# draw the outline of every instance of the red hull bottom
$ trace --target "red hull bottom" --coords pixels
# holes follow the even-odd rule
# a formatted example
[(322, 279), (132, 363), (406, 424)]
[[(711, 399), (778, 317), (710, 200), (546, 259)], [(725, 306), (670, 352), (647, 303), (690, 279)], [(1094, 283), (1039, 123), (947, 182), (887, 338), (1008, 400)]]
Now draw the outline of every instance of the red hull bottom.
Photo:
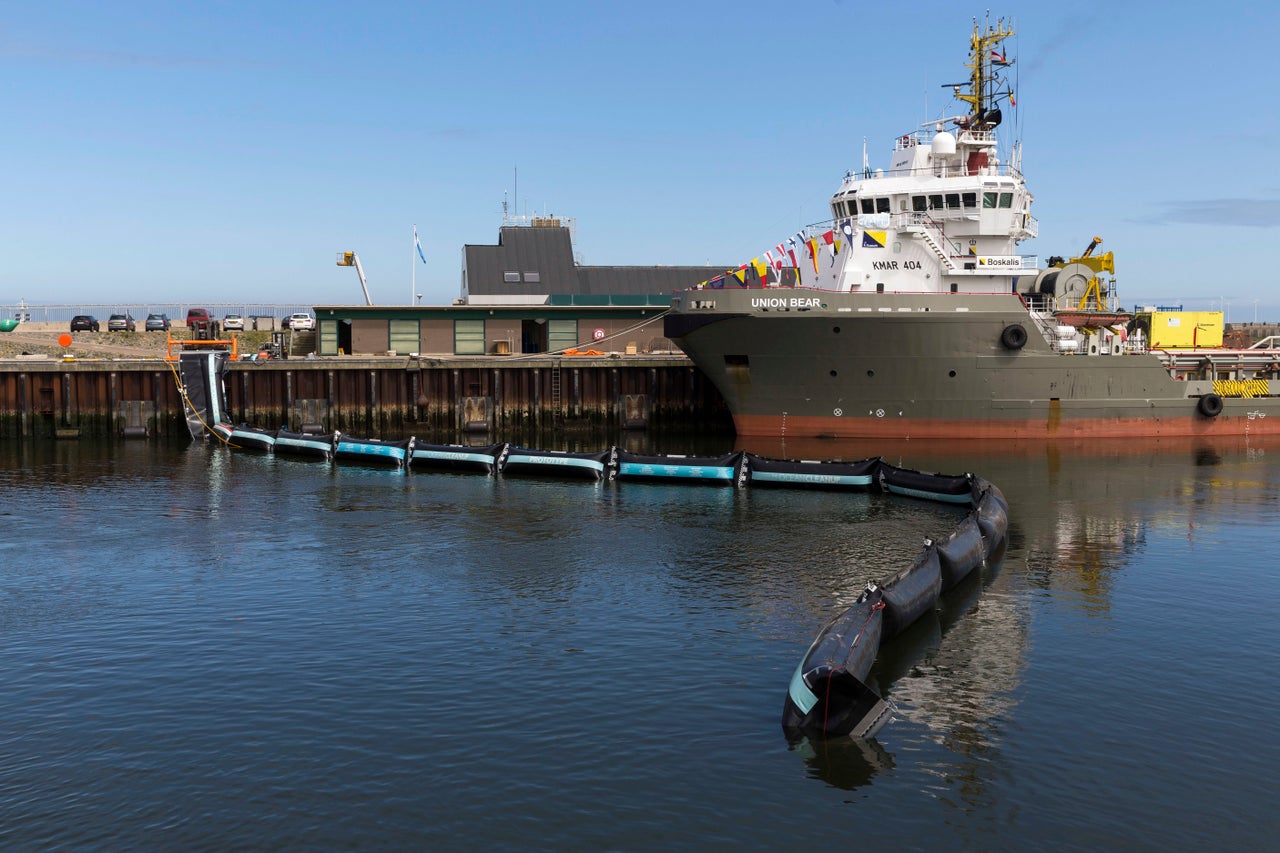
[(1254, 411), (1246, 414), (1233, 415), (1225, 413), (1213, 418), (1198, 415), (1176, 418), (1075, 418), (1053, 422), (1042, 419), (957, 420), (939, 419), (814, 417), (746, 415), (734, 415), (735, 429), (740, 436), (813, 438), (947, 439), (1059, 439), (1177, 437), (1211, 437), (1280, 435), (1280, 412)]

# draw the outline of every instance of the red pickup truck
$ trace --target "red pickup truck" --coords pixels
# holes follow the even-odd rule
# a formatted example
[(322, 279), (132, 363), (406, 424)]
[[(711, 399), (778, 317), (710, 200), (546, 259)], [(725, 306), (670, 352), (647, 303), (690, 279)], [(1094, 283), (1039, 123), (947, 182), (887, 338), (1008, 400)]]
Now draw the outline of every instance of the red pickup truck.
[(219, 325), (209, 310), (205, 308), (190, 308), (187, 313), (186, 324), (192, 338), (196, 340), (214, 340), (218, 338), (220, 330)]

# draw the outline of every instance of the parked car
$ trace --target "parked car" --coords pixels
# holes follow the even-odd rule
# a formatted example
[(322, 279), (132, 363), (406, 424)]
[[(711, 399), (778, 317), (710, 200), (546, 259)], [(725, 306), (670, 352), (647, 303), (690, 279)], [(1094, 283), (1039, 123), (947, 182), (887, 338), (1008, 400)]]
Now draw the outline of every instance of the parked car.
[(234, 313), (228, 313), (224, 318), (222, 325), (225, 331), (243, 331), (245, 327), (244, 324), (244, 319), (241, 315)]
[(207, 308), (190, 308), (187, 313), (186, 324), (193, 339), (200, 340), (212, 340), (217, 339), (220, 332), (220, 325), (213, 317), (212, 313)]
[(171, 329), (171, 322), (167, 315), (162, 313), (150, 313), (146, 319), (144, 327), (146, 331), (167, 331)]
[(108, 326), (108, 331), (127, 331), (131, 332), (136, 331), (136, 323), (130, 314), (113, 314), (109, 317)]
[(293, 313), (285, 320), (284, 327), (294, 330), (311, 330), (315, 328), (314, 320), (309, 313)]
[(93, 315), (75, 315), (70, 322), (70, 331), (91, 331), (96, 332), (100, 331), (100, 323)]

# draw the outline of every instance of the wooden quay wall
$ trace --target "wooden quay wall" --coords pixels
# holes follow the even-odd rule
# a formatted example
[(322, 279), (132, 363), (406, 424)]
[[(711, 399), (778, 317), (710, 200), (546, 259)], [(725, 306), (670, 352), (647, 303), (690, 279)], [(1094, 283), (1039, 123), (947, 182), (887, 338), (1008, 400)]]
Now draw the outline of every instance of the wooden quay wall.
[[(335, 430), (362, 437), (384, 438), (476, 432), (503, 436), (574, 427), (637, 429), (650, 427), (699, 428), (713, 423), (728, 429), (732, 426), (721, 396), (686, 357), (675, 355), (573, 357), (547, 356), (418, 358), (353, 356), (232, 362), (225, 379), (229, 419), (264, 428)], [(134, 437), (187, 434), (181, 394), (174, 363), (159, 359), (65, 360), (43, 359), (0, 361), (0, 438)]]

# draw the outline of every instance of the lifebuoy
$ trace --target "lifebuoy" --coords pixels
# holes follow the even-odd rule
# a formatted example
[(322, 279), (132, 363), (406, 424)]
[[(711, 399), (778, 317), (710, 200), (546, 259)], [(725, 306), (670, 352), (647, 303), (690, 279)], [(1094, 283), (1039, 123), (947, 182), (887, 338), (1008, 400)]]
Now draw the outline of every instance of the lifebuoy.
[(1019, 324), (1012, 324), (1005, 327), (1002, 332), (1000, 339), (1003, 346), (1007, 349), (1016, 351), (1021, 349), (1027, 343), (1027, 333), (1024, 327)]
[(1201, 397), (1197, 404), (1197, 410), (1206, 417), (1213, 418), (1220, 414), (1223, 409), (1223, 400), (1218, 394), (1210, 393)]

